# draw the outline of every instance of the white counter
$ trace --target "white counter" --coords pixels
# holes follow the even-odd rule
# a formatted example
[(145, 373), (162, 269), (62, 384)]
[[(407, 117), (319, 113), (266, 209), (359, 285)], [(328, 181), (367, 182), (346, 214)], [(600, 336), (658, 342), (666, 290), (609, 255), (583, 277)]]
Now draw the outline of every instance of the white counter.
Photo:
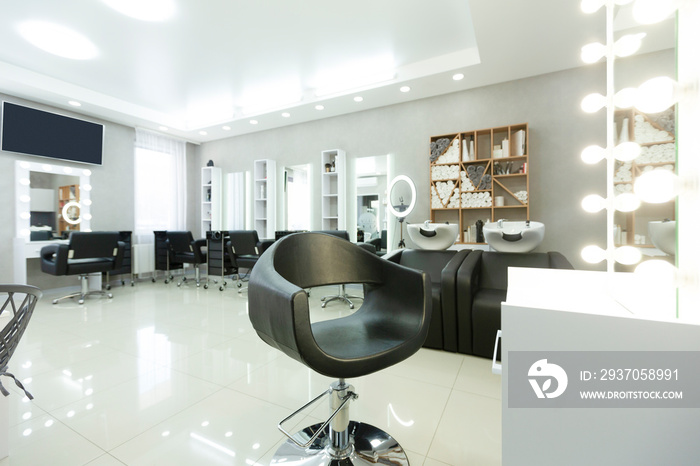
[[(509, 351), (700, 351), (700, 325), (675, 320), (675, 306), (668, 302), (668, 294), (659, 293), (649, 287), (642, 289), (636, 288), (631, 274), (617, 274), (612, 278), (604, 272), (510, 268), (508, 300), (502, 305), (502, 344), (503, 366), (502, 399), (503, 465), (599, 465), (688, 464), (700, 457), (700, 443), (696, 439), (700, 426), (700, 409), (624, 408), (508, 408), (508, 371)], [(652, 311), (637, 312), (633, 306), (643, 302), (645, 298), (653, 299)]]

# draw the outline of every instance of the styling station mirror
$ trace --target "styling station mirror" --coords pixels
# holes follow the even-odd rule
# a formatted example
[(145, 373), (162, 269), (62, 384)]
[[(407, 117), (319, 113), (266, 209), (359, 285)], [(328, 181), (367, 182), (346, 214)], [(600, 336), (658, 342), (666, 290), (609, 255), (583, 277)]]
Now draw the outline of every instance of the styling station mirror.
[(354, 198), (356, 205), (355, 217), (357, 229), (357, 242), (365, 242), (382, 237), (382, 231), (387, 238), (388, 234), (386, 231), (388, 227), (386, 206), (387, 202), (387, 155), (355, 158), (355, 194)]
[(400, 228), (401, 233), (400, 240), (398, 244), (399, 249), (405, 247), (405, 242), (403, 238), (403, 224), (404, 220), (411, 212), (415, 206), (416, 200), (416, 188), (412, 179), (405, 175), (398, 175), (390, 182), (388, 190), (389, 200), (387, 207), (390, 213), (396, 217), (401, 225)]
[(91, 205), (90, 192), (92, 188), (90, 182), (91, 171), (57, 164), (22, 161), (15, 161), (15, 222), (16, 228), (14, 248), (14, 270), (16, 283), (26, 283), (26, 259), (39, 258), (39, 251), (43, 245), (62, 241), (62, 236), (71, 231), (91, 231)]

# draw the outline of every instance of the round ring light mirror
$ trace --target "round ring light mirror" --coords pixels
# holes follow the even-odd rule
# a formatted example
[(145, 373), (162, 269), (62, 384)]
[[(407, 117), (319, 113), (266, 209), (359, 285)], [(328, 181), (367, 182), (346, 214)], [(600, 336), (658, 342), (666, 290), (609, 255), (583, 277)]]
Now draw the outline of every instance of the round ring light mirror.
[(65, 221), (70, 224), (73, 225), (79, 224), (81, 222), (80, 211), (80, 204), (75, 201), (70, 201), (65, 204), (62, 209), (62, 216)]
[(388, 190), (389, 195), (388, 210), (397, 218), (402, 219), (409, 215), (415, 206), (416, 200), (416, 188), (412, 179), (405, 175), (397, 175), (390, 183)]

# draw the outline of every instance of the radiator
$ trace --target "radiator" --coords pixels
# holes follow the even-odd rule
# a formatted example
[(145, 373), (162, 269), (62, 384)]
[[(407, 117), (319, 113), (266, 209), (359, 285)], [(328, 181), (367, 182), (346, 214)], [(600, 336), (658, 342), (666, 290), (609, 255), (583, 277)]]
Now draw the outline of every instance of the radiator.
[(137, 244), (133, 246), (132, 267), (132, 273), (136, 275), (137, 274), (155, 273), (155, 260), (154, 243), (148, 244)]

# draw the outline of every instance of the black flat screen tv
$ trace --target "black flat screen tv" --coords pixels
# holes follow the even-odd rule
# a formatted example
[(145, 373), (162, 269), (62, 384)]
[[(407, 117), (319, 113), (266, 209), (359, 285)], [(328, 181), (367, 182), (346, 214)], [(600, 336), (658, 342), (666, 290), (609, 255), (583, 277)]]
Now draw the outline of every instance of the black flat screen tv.
[(2, 107), (2, 139), (1, 146), (3, 151), (32, 155), (91, 164), (102, 165), (102, 160), (104, 125), (19, 105), (4, 101)]

